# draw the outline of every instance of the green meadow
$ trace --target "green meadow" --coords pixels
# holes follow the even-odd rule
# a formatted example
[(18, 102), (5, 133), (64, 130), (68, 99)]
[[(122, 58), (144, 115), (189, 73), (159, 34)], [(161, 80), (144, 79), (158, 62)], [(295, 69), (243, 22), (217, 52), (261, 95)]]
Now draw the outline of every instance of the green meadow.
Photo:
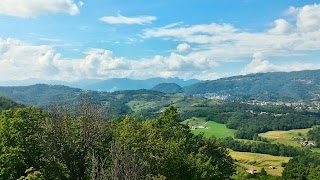
[(221, 124), (216, 122), (210, 121), (205, 121), (205, 119), (203, 118), (199, 118), (193, 117), (193, 118), (186, 120), (183, 122), (184, 124), (188, 123), (190, 127), (191, 126), (204, 126), (208, 128), (203, 129), (199, 129), (193, 130), (191, 131), (195, 134), (204, 133), (204, 137), (208, 138), (212, 136), (214, 136), (218, 138), (230, 137), (234, 137), (234, 132), (235, 134), (236, 130), (230, 129), (227, 128), (225, 124)]

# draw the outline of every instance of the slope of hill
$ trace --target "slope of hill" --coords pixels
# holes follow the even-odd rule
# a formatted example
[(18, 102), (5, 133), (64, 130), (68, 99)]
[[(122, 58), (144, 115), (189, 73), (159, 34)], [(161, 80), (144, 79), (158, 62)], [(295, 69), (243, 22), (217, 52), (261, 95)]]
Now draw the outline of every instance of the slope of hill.
[(0, 113), (3, 110), (7, 110), (13, 108), (17, 108), (24, 107), (24, 105), (19, 104), (16, 102), (10, 99), (8, 99), (2, 96), (0, 96)]
[(181, 93), (183, 92), (183, 88), (177, 84), (175, 83), (161, 83), (157, 85), (152, 88), (151, 90), (157, 91), (165, 93)]
[(229, 97), (229, 100), (248, 99), (255, 99), (267, 101), (303, 101), (307, 102), (314, 101), (319, 101), (320, 93), (320, 70), (310, 70), (308, 71), (289, 72), (289, 73), (284, 72), (264, 73), (230, 77), (211, 81), (205, 81), (188, 86), (184, 88), (184, 92), (191, 95), (200, 94), (205, 94), (213, 96), (224, 96)]
[(187, 86), (199, 82), (199, 80), (194, 79), (188, 80), (184, 80), (177, 78), (166, 78), (168, 79), (162, 78), (152, 78), (144, 80), (135, 80), (127, 78), (112, 78), (114, 79), (109, 79), (96, 83), (84, 87), (84, 89), (92, 90), (107, 91), (128, 90), (150, 89), (156, 85), (162, 83), (175, 83), (179, 85), (180, 86)]
[(41, 106), (46, 106), (52, 103), (58, 102), (62, 102), (69, 103), (73, 101), (75, 101), (78, 96), (82, 91), (81, 89), (72, 88), (65, 86), (57, 85), (53, 85), (37, 84), (35, 85), (28, 86), (8, 87), (0, 87), (0, 94), (4, 95), (6, 97), (14, 100), (20, 103), (28, 105)]

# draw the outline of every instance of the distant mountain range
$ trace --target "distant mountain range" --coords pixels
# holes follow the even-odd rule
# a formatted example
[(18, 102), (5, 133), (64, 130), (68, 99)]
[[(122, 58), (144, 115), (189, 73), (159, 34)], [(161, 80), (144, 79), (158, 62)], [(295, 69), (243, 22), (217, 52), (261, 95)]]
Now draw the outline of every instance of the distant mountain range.
[(96, 79), (85, 79), (77, 81), (72, 82), (60, 81), (50, 80), (30, 79), (18, 81), (0, 81), (0, 86), (28, 86), (38, 84), (59, 85), (70, 86), (68, 87), (79, 88), (84, 90), (105, 91), (110, 92), (122, 90), (133, 90), (146, 89), (150, 89), (157, 85), (161, 83), (173, 83), (177, 84), (182, 87), (197, 83), (201, 81), (196, 79), (185, 80), (177, 78), (152, 78), (144, 80), (137, 80), (126, 78), (113, 78), (111, 79), (102, 80)]
[[(88, 83), (84, 83), (82, 89), (58, 85), (49, 85), (39, 84), (30, 86), (16, 87), (0, 87), (0, 94), (1, 94), (18, 102), (29, 105), (36, 105), (43, 106), (48, 105), (53, 102), (74, 102), (83, 95), (89, 95), (92, 97), (96, 97), (101, 101), (107, 101), (115, 104), (119, 103), (119, 96), (117, 91), (113, 93), (99, 92), (100, 91), (105, 91), (145, 89), (151, 89), (142, 91), (128, 91), (124, 93), (136, 97), (142, 92), (150, 97), (158, 91), (164, 93), (184, 93), (190, 95), (195, 95), (204, 96), (208, 98), (218, 99), (222, 97), (225, 100), (250, 100), (252, 99), (266, 101), (301, 102), (308, 102), (315, 101), (320, 102), (320, 70), (311, 70), (313, 71), (284, 72), (264, 73), (230, 77), (216, 80), (199, 82), (198, 80), (190, 80), (186, 81), (176, 78), (170, 78), (166, 79), (160, 78), (155, 78), (144, 80), (134, 80), (125, 78), (117, 79), (111, 79), (103, 81), (99, 81), (92, 84)], [(100, 90), (98, 91), (90, 91), (92, 90)], [(88, 80), (87, 82), (95, 81)], [(161, 93), (156, 96), (161, 96)]]
[(197, 83), (201, 81), (194, 79), (189, 80), (185, 80), (177, 78), (152, 78), (144, 80), (135, 80), (127, 78), (112, 78), (114, 79), (109, 79), (92, 84), (91, 84), (83, 88), (86, 89), (90, 90), (107, 91), (112, 91), (110, 92), (121, 90), (133, 90), (146, 89), (150, 89), (157, 85), (161, 83), (174, 83), (182, 87)]
[(206, 81), (200, 82), (183, 88), (185, 93), (191, 95), (206, 95), (207, 97), (222, 96), (226, 97), (230, 100), (238, 100), (245, 99), (243, 100), (254, 99), (268, 101), (283, 101), (287, 102), (294, 101), (294, 102), (301, 101), (307, 102), (320, 100), (320, 70), (307, 70), (309, 71), (286, 72), (261, 73), (242, 76), (237, 76), (219, 79), (218, 80)]

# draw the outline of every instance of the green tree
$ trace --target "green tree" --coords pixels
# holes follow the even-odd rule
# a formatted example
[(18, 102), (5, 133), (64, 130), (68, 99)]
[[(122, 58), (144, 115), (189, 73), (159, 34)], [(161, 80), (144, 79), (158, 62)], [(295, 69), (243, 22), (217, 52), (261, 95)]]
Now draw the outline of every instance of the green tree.
[(144, 179), (148, 177), (155, 177), (160, 176), (169, 179), (223, 179), (228, 178), (233, 174), (234, 170), (233, 161), (228, 154), (225, 148), (220, 147), (215, 139), (211, 139), (207, 140), (203, 139), (202, 135), (194, 136), (190, 131), (188, 126), (179, 123), (179, 115), (175, 107), (171, 106), (170, 108), (166, 109), (162, 115), (156, 120), (143, 122), (126, 116), (120, 123), (116, 124), (113, 135), (112, 152), (112, 175), (113, 179)]
[(261, 177), (262, 176), (266, 176), (267, 174), (266, 170), (263, 168), (262, 168), (260, 172)]
[(320, 165), (319, 165), (315, 168), (311, 168), (309, 174), (307, 178), (309, 180), (318, 180), (320, 177)]
[(0, 116), (0, 164), (1, 168), (0, 173), (0, 179), (16, 179), (23, 175), (25, 170), (31, 167), (35, 167), (37, 169), (41, 169), (43, 163), (42, 158), (44, 154), (42, 144), (38, 142), (40, 142), (40, 138), (39, 133), (41, 130), (40, 126), (40, 122), (44, 120), (46, 116), (44, 112), (36, 108), (29, 107), (20, 109), (3, 111)]

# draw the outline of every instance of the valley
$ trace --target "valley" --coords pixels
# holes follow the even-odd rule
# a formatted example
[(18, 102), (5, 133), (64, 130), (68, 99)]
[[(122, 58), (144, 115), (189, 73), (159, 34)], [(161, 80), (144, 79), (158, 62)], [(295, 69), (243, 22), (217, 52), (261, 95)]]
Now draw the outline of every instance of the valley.
[[(122, 126), (131, 127), (130, 123), (136, 123), (135, 126), (142, 128), (139, 136), (132, 134), (130, 136), (138, 138), (146, 137), (146, 133), (150, 130), (165, 132), (171, 126), (185, 130), (180, 132), (186, 133), (195, 138), (200, 138), (202, 142), (213, 143), (226, 148), (237, 167), (237, 172), (242, 178), (259, 177), (263, 167), (266, 172), (266, 176), (274, 177), (287, 176), (291, 170), (285, 167), (296, 166), (297, 162), (308, 163), (302, 158), (312, 156), (318, 164), (319, 147), (301, 145), (302, 142), (310, 142), (308, 133), (320, 124), (320, 116), (315, 99), (306, 99), (299, 101), (281, 102), (287, 98), (282, 98), (278, 101), (253, 100), (251, 96), (243, 96), (237, 100), (231, 99), (212, 98), (205, 95), (190, 95), (183, 92), (173, 93), (179, 87), (172, 84), (162, 84), (151, 90), (144, 89), (109, 92), (85, 90), (58, 85), (35, 84), (30, 86), (0, 87), (0, 94), (4, 96), (0, 102), (2, 109), (23, 108), (27, 106), (34, 106), (50, 112), (54, 106), (69, 107), (76, 107), (79, 102), (86, 101), (94, 102), (95, 106), (103, 107), (101, 117), (106, 117), (106, 124), (110, 123), (123, 133), (129, 133)], [(150, 137), (157, 138), (158, 143), (163, 143), (160, 137), (155, 137), (151, 132)], [(122, 133), (112, 136), (121, 137)], [(5, 98), (13, 99), (14, 101), (9, 100)], [(132, 118), (132, 122), (127, 118)], [(165, 126), (162, 131), (161, 126)], [(131, 138), (124, 136), (129, 140)], [(136, 131), (132, 129), (132, 133)]]

